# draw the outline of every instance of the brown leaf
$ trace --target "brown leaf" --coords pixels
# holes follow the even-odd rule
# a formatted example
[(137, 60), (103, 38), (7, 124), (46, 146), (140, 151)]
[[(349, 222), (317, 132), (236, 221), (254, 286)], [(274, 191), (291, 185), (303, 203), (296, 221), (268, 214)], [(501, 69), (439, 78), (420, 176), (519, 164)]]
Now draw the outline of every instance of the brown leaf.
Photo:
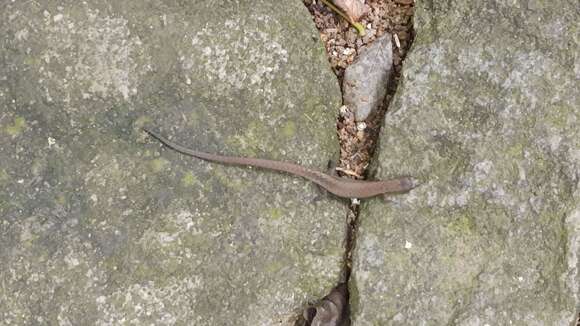
[(412, 5), (414, 2), (414, 0), (395, 0), (396, 3), (404, 5)]
[(367, 13), (367, 8), (362, 0), (333, 0), (334, 4), (338, 7), (354, 22), (358, 22), (361, 17)]
[(325, 297), (317, 304), (306, 309), (300, 321), (294, 325), (315, 326), (346, 326), (350, 325), (350, 320), (348, 310), (348, 302), (349, 298), (348, 287), (345, 283), (342, 283), (337, 286)]

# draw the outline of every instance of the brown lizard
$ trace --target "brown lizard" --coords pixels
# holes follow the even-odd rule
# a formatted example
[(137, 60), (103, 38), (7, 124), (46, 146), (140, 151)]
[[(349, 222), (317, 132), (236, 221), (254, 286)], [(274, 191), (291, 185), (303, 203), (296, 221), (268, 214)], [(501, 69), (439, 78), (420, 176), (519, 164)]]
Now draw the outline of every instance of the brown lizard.
[(367, 198), (388, 193), (399, 193), (406, 192), (412, 189), (416, 186), (416, 181), (408, 176), (390, 180), (378, 181), (371, 181), (347, 179), (309, 169), (293, 163), (264, 159), (217, 155), (190, 149), (175, 143), (147, 128), (143, 128), (143, 130), (158, 140), (166, 146), (176, 151), (186, 155), (209, 161), (227, 164), (237, 165), (250, 166), (279, 171), (302, 177), (317, 184), (336, 196), (347, 198)]

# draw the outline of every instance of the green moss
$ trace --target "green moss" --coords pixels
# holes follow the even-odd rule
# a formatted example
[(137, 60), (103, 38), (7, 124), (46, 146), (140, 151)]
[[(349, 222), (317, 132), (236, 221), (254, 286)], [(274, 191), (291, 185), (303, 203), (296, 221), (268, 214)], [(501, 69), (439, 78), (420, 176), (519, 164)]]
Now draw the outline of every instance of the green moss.
[(36, 56), (26, 56), (23, 61), (24, 65), (37, 67), (38, 66), (41, 64), (41, 60)]
[(236, 149), (239, 151), (237, 154), (245, 156), (253, 157), (257, 156), (255, 149), (262, 147), (268, 143), (263, 140), (268, 139), (269, 135), (268, 130), (265, 125), (256, 121), (251, 121), (247, 126), (244, 131), (242, 135), (236, 135), (228, 137), (225, 142), (228, 146)]
[(524, 152), (524, 148), (523, 144), (518, 142), (518, 143), (513, 144), (509, 147), (506, 150), (507, 155), (508, 154), (510, 158), (519, 158), (523, 157)]
[(150, 164), (150, 167), (153, 172), (157, 173), (163, 170), (169, 163), (166, 159), (162, 158), (156, 158), (158, 159), (151, 160), (149, 164)]
[(0, 169), (0, 185), (2, 185), (6, 184), (9, 179), (9, 175), (8, 174), (4, 169)]
[(194, 185), (195, 184), (199, 183), (199, 181), (194, 174), (190, 171), (188, 171), (182, 178), (181, 183), (182, 181), (183, 186), (188, 187), (190, 187)]
[(296, 134), (296, 126), (294, 122), (293, 121), (289, 121), (283, 126), (282, 130), (282, 134), (283, 134), (285, 138), (294, 138)]
[(539, 223), (546, 226), (546, 227), (553, 228), (553, 230), (558, 230), (561, 234), (561, 238), (566, 238), (566, 232), (565, 228), (561, 226), (555, 227), (554, 224), (555, 221), (560, 221), (567, 213), (566, 209), (561, 209), (557, 210), (543, 210), (543, 211), (539, 218)]
[(195, 249), (196, 251), (207, 250), (213, 246), (212, 242), (208, 239), (207, 235), (201, 233), (198, 234), (189, 234), (183, 235), (182, 239), (182, 246), (185, 247)]
[(283, 215), (282, 212), (279, 208), (271, 208), (269, 212), (270, 219), (275, 220), (279, 220), (282, 216)]
[(460, 216), (459, 216), (448, 224), (448, 229), (449, 229), (455, 233), (460, 233), (458, 234), (466, 235), (474, 232), (475, 228), (475, 223), (473, 217), (472, 217), (468, 215), (462, 215)]
[(22, 117), (15, 117), (13, 121), (13, 124), (6, 127), (5, 131), (11, 136), (15, 136), (21, 133), (27, 126), (26, 120)]
[(547, 115), (546, 120), (550, 123), (556, 128), (561, 129), (565, 129), (566, 126), (571, 123), (572, 119), (568, 118), (575, 115), (574, 110), (570, 107), (560, 105), (562, 106), (554, 106), (547, 110), (546, 111)]
[(63, 194), (58, 194), (55, 200), (57, 204), (62, 206), (66, 204), (67, 203), (67, 199), (65, 195)]

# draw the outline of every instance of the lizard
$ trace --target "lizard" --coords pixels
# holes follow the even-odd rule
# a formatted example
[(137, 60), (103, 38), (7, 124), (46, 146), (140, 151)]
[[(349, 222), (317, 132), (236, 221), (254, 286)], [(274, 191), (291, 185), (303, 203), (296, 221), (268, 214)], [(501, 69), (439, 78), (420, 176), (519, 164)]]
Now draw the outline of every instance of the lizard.
[(300, 165), (288, 162), (256, 158), (218, 155), (190, 149), (169, 140), (158, 133), (148, 128), (143, 127), (142, 129), (151, 136), (159, 141), (164, 145), (182, 154), (208, 161), (232, 165), (250, 166), (282, 172), (302, 177), (320, 186), (336, 196), (344, 198), (357, 198), (362, 199), (390, 193), (401, 193), (409, 191), (415, 187), (418, 183), (413, 178), (407, 177), (402, 177), (389, 180), (383, 180), (373, 181), (348, 179), (309, 169)]

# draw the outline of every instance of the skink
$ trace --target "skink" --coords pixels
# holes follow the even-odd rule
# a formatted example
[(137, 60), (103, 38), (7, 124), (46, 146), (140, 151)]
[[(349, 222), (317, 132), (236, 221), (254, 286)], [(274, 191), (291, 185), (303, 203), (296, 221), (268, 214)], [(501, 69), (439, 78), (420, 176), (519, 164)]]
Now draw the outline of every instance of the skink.
[(208, 161), (233, 165), (251, 166), (261, 168), (289, 173), (289, 174), (302, 177), (321, 186), (334, 195), (345, 198), (367, 198), (389, 193), (401, 193), (406, 192), (412, 189), (416, 186), (416, 181), (408, 177), (403, 177), (389, 180), (377, 181), (355, 180), (342, 178), (306, 168), (302, 166), (292, 163), (265, 159), (241, 157), (217, 155), (191, 149), (185, 147), (171, 141), (148, 128), (143, 128), (143, 130), (166, 146), (180, 153), (190, 156)]

